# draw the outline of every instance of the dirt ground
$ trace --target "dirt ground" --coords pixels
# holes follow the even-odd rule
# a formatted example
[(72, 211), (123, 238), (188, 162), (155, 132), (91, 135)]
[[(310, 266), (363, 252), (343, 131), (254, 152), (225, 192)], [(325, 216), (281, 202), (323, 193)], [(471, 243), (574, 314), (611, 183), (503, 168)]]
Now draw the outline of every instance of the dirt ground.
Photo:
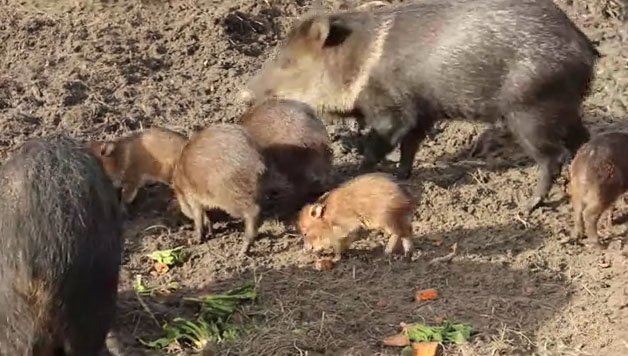
[[(155, 355), (136, 340), (160, 336), (159, 324), (178, 316), (189, 316), (195, 310), (181, 302), (181, 297), (229, 289), (253, 278), (259, 285), (260, 299), (246, 306), (236, 320), (242, 331), (240, 341), (212, 346), (218, 355), (398, 355), (401, 350), (382, 346), (382, 338), (399, 331), (399, 322), (432, 322), (441, 315), (471, 324), (479, 332), (468, 345), (448, 347), (446, 355), (628, 355), (627, 261), (617, 240), (604, 252), (590, 251), (568, 240), (572, 212), (565, 192), (567, 167), (551, 193), (549, 203), (528, 216), (519, 213), (519, 204), (531, 194), (536, 180), (536, 168), (507, 134), (495, 135), (496, 148), (484, 157), (468, 159), (469, 147), (485, 127), (473, 123), (453, 121), (438, 124), (419, 151), (410, 185), (422, 198), (414, 220), (416, 252), (410, 262), (387, 259), (381, 250), (386, 238), (375, 233), (355, 244), (355, 251), (330, 271), (318, 272), (311, 267), (315, 257), (302, 253), (302, 244), (293, 227), (270, 216), (265, 222), (249, 258), (236, 255), (243, 239), (242, 224), (223, 216), (214, 226), (216, 236), (205, 244), (189, 246), (190, 260), (162, 276), (153, 275), (146, 252), (183, 245), (192, 235), (192, 225), (169, 207), (172, 198), (167, 187), (156, 185), (141, 191), (126, 224), (126, 245), (121, 277), (118, 320), (110, 338), (113, 350), (122, 355)], [(26, 139), (61, 131), (78, 138), (110, 138), (154, 124), (187, 133), (216, 122), (232, 122), (244, 110), (235, 97), (247, 78), (259, 68), (294, 19), (308, 9), (309, 0), (155, 1), (57, 1), (53, 7), (46, 1), (0, 0), (0, 160)], [(595, 43), (604, 56), (598, 64), (596, 82), (583, 110), (586, 123), (593, 132), (625, 126), (628, 115), (628, 27), (620, 21), (625, 13), (619, 0), (556, 0)], [(339, 180), (353, 176), (359, 157), (351, 143), (352, 121), (329, 123)], [(149, 288), (177, 282), (180, 288), (169, 295), (138, 298), (132, 287), (137, 274)], [(603, 232), (615, 241), (627, 234), (628, 206), (621, 201), (616, 207), (613, 227)], [(441, 298), (420, 304), (413, 301), (415, 290), (437, 287)], [(432, 259), (450, 254), (452, 244), (457, 244), (457, 254), (448, 262), (429, 264)], [(190, 355), (189, 348), (171, 352)]]

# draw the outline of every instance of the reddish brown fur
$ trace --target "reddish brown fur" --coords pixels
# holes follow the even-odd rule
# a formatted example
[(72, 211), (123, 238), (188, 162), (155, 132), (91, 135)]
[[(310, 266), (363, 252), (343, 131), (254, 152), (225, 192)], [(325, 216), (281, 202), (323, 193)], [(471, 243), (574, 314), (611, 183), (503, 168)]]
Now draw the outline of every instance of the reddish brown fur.
[(30, 313), (35, 324), (34, 328), (38, 341), (33, 350), (33, 356), (51, 356), (55, 355), (55, 350), (63, 348), (63, 341), (65, 336), (61, 334), (63, 329), (59, 324), (58, 309), (52, 302), (54, 292), (40, 280), (34, 280), (26, 276), (22, 276), (14, 281), (13, 286), (17, 295), (24, 300), (28, 306), (28, 310), (21, 310), (25, 313)]
[(300, 201), (302, 197), (311, 193), (318, 195), (325, 191), (330, 181), (330, 176), (332, 168), (332, 155), (330, 138), (323, 123), (316, 115), (313, 109), (307, 104), (293, 100), (269, 99), (252, 107), (243, 114), (240, 123), (260, 148), (262, 153), (267, 161), (269, 169), (275, 169), (287, 178), (297, 191), (293, 198)]
[(298, 224), (301, 233), (304, 237), (306, 250), (320, 251), (326, 248), (334, 248), (337, 260), (353, 241), (355, 236), (351, 233), (360, 228), (375, 229), (389, 234), (390, 238), (385, 253), (392, 253), (398, 245), (400, 238), (406, 254), (412, 251), (412, 227), (411, 223), (416, 201), (403, 189), (397, 184), (392, 176), (384, 173), (371, 173), (359, 176), (347, 182), (322, 196), (316, 203), (305, 206), (300, 212)]
[(257, 147), (245, 130), (238, 125), (218, 124), (205, 129), (195, 134), (184, 148), (174, 170), (173, 179), (173, 187), (183, 214), (194, 221), (197, 239), (201, 242), (206, 231), (210, 236), (212, 234), (211, 223), (205, 211), (216, 207), (236, 218), (244, 218), (245, 228), (245, 243), (240, 253), (245, 253), (256, 237), (260, 210), (259, 201), (266, 168)]
[(92, 151), (101, 162), (107, 174), (117, 188), (122, 188), (122, 198), (124, 203), (129, 204), (134, 200), (139, 189), (149, 182), (171, 183), (173, 170), (181, 152), (187, 141), (185, 136), (176, 132), (161, 127), (152, 127), (120, 138), (114, 141), (105, 142), (101, 141), (90, 141)]
[(600, 244), (597, 228), (597, 224), (603, 212), (610, 208), (617, 199), (628, 190), (628, 157), (625, 152), (628, 145), (628, 133), (618, 132), (612, 132), (595, 136), (591, 141), (582, 146), (575, 156), (570, 168), (570, 191), (572, 204), (574, 211), (574, 226), (572, 234), (574, 238), (580, 238), (584, 232), (588, 243), (595, 245)]

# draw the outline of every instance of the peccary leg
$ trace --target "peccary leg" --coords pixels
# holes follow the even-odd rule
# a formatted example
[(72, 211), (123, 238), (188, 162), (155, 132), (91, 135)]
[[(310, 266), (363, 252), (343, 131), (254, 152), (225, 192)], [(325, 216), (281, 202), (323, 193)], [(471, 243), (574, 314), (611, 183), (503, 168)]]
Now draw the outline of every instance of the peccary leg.
[(394, 148), (387, 140), (374, 130), (372, 128), (362, 141), (364, 157), (359, 170), (367, 171), (372, 170), (378, 163), (382, 161), (387, 154), (391, 152)]
[(399, 235), (395, 234), (392, 234), (389, 239), (389, 240), (385, 249), (385, 253), (387, 254), (391, 254), (396, 250), (398, 245), (399, 245), (400, 241)]
[(406, 256), (410, 254), (414, 251), (414, 246), (411, 238), (410, 238), (405, 237), (401, 239), (402, 245), (404, 251), (404, 255), (406, 255)]
[(510, 129), (517, 138), (525, 151), (536, 161), (538, 166), (537, 183), (535, 190), (532, 197), (526, 204), (526, 210), (531, 211), (540, 205), (547, 195), (553, 183), (553, 181), (560, 171), (560, 164), (562, 156), (565, 150), (561, 145), (561, 140), (557, 133), (558, 128), (552, 127), (547, 118), (547, 113), (534, 108), (510, 113), (506, 118)]
[(213, 231), (212, 222), (209, 217), (206, 211), (204, 211), (203, 214), (204, 228), (206, 232), (205, 233), (206, 236), (211, 237), (213, 236)]
[(583, 213), (584, 222), (587, 239), (586, 244), (593, 246), (600, 246), (600, 242), (599, 237), (597, 230), (597, 224), (600, 218), (606, 207), (606, 205), (599, 201), (593, 201), (584, 208)]
[(245, 240), (243, 246), (240, 251), (240, 255), (246, 254), (253, 243), (258, 233), (259, 218), (260, 210), (259, 206), (254, 206), (247, 211), (243, 213), (243, 217), (245, 226)]
[(369, 123), (372, 128), (365, 140), (363, 168), (370, 169), (376, 164), (382, 161), (386, 155), (390, 153), (396, 146), (405, 142), (402, 154), (403, 158), (397, 173), (398, 177), (404, 179), (409, 177), (411, 173), (412, 165), (419, 144), (425, 132), (425, 125), (431, 124), (432, 120), (422, 120), (423, 125), (419, 126), (414, 125), (416, 121), (414, 116), (399, 116), (399, 113), (385, 111), (376, 113), (377, 120), (373, 120)]
[(400, 179), (406, 179), (410, 178), (416, 154), (419, 146), (425, 136), (426, 130), (424, 127), (416, 127), (403, 137), (400, 147), (400, 161), (397, 173), (397, 177)]
[(72, 321), (72, 325), (68, 325), (62, 341), (65, 351), (64, 356), (99, 356), (102, 350), (106, 348), (106, 338), (115, 317), (118, 276), (118, 265), (112, 265), (107, 261), (107, 257), (102, 257), (97, 254), (101, 252), (104, 256), (111, 251), (94, 251), (91, 260), (92, 268), (74, 272), (71, 283), (81, 283), (73, 284), (69, 291), (64, 291), (67, 295), (63, 309), (64, 320)]
[(538, 181), (532, 198), (528, 202), (526, 206), (528, 211), (531, 211), (540, 205), (551, 189), (554, 179), (560, 173), (560, 167), (559, 158), (555, 157), (545, 157), (538, 162), (539, 166), (539, 170), (537, 176)]
[(333, 243), (332, 247), (334, 252), (334, 256), (332, 260), (333, 262), (337, 262), (342, 259), (343, 251), (344, 253), (344, 248), (341, 242), (339, 242), (339, 239), (335, 239), (335, 241), (337, 242)]
[(487, 154), (492, 147), (494, 136), (498, 131), (495, 127), (490, 127), (479, 135), (475, 142), (473, 144), (469, 152), (469, 157), (483, 156)]
[(195, 202), (190, 205), (190, 210), (193, 217), (195, 228), (195, 236), (199, 244), (204, 241), (206, 224), (205, 219), (207, 217), (205, 212), (202, 206)]
[(392, 216), (389, 224), (390, 228), (386, 229), (391, 236), (387, 246), (386, 253), (389, 254), (396, 250), (400, 242), (403, 249), (404, 256), (408, 256), (413, 250), (413, 243), (411, 238), (412, 234), (412, 227), (411, 223), (412, 219), (412, 215), (405, 215), (401, 216)]
[(192, 220), (194, 220), (194, 216), (192, 211), (184, 196), (179, 194), (177, 194), (176, 198), (179, 204), (180, 209), (183, 214), (184, 215), (188, 218)]
[(573, 213), (573, 217), (574, 225), (572, 232), (572, 238), (575, 240), (580, 239), (584, 231), (583, 212), (583, 203), (581, 197), (575, 194), (572, 198)]
[(130, 204), (133, 202), (137, 195), (138, 191), (137, 185), (135, 183), (131, 182), (124, 182), (122, 188), (122, 199), (125, 204)]

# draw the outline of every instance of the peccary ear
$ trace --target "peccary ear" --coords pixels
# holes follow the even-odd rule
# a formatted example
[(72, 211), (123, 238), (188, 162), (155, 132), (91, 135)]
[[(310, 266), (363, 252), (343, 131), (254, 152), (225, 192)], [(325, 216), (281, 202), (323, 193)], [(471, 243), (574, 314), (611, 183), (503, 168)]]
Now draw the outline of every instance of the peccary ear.
[(325, 206), (321, 204), (313, 204), (310, 209), (310, 216), (313, 218), (318, 219), (322, 218), (325, 208)]
[(342, 23), (340, 19), (330, 19), (330, 17), (322, 16), (311, 20), (305, 29), (305, 34), (309, 41), (313, 43), (317, 48), (332, 47), (342, 44), (351, 33), (350, 28), (343, 23)]
[(328, 196), (330, 193), (330, 191), (328, 191), (326, 192), (319, 197), (318, 196), (317, 202), (321, 202), (325, 200)]
[(334, 47), (342, 44), (352, 32), (350, 28), (344, 23), (340, 19), (336, 19), (338, 20), (331, 21), (327, 37), (324, 43), (324, 47)]
[(329, 34), (330, 28), (329, 18), (325, 17), (318, 17), (310, 20), (306, 25), (304, 33), (308, 40), (310, 41), (318, 47), (322, 48)]
[(110, 156), (113, 152), (115, 148), (115, 144), (111, 142), (105, 142), (101, 144), (100, 153), (102, 156), (106, 157)]

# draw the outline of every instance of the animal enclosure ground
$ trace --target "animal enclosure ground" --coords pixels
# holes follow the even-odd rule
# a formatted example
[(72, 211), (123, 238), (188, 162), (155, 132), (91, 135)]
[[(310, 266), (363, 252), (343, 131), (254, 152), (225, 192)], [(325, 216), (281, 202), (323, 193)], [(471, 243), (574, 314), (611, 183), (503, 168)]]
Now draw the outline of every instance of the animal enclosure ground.
[[(252, 278), (258, 283), (261, 297), (234, 318), (242, 333), (238, 341), (212, 346), (219, 355), (398, 355), (400, 350), (382, 346), (381, 339), (399, 331), (399, 322), (426, 322), (444, 316), (472, 324), (479, 334), (467, 345), (449, 348), (446, 355), (628, 355), (627, 264), (618, 240), (605, 252), (590, 251), (568, 241), (572, 214), (566, 193), (567, 167), (551, 192), (549, 203), (529, 216), (520, 215), (518, 205), (533, 192), (537, 169), (508, 134), (494, 135), (496, 146), (485, 157), (467, 158), (469, 148), (485, 127), (472, 123), (455, 121), (438, 124), (420, 148), (410, 186), (421, 198), (414, 222), (416, 251), (410, 263), (383, 257), (384, 236), (374, 233), (355, 244), (355, 252), (327, 272), (312, 269), (313, 257), (302, 252), (302, 242), (290, 225), (272, 218), (266, 220), (248, 258), (237, 256), (243, 237), (242, 223), (223, 217), (213, 226), (217, 235), (205, 244), (189, 246), (190, 260), (162, 275), (153, 275), (147, 253), (183, 245), (193, 234), (192, 223), (181, 218), (171, 204), (172, 195), (161, 185), (141, 191), (126, 223), (124, 264), (122, 268), (118, 317), (110, 342), (121, 355), (152, 355), (136, 338), (151, 339), (160, 335), (158, 324), (178, 316), (190, 316), (195, 310), (182, 302), (180, 297), (231, 289)], [(29, 138), (61, 131), (78, 138), (112, 138), (153, 124), (187, 133), (216, 122), (233, 122), (243, 110), (237, 99), (238, 90), (269, 56), (291, 22), (310, 6), (307, 0), (157, 1), (101, 2), (92, 0), (59, 1), (52, 7), (45, 1), (1, 0), (0, 5), (0, 158), (3, 162), (13, 149)], [(603, 56), (598, 65), (593, 90), (584, 107), (585, 123), (594, 132), (628, 125), (628, 31), (619, 0), (556, 0), (596, 44)], [(339, 180), (354, 176), (359, 158), (351, 134), (355, 124), (349, 120), (329, 122)], [(169, 295), (137, 298), (132, 285), (139, 273), (147, 287), (165, 286), (175, 281), (180, 287)], [(603, 231), (615, 241), (625, 235), (628, 207), (620, 201), (616, 207), (612, 229)], [(437, 288), (441, 297), (421, 304), (412, 301), (415, 290)], [(429, 264), (432, 259), (449, 254), (454, 243), (458, 252), (449, 262)]]

